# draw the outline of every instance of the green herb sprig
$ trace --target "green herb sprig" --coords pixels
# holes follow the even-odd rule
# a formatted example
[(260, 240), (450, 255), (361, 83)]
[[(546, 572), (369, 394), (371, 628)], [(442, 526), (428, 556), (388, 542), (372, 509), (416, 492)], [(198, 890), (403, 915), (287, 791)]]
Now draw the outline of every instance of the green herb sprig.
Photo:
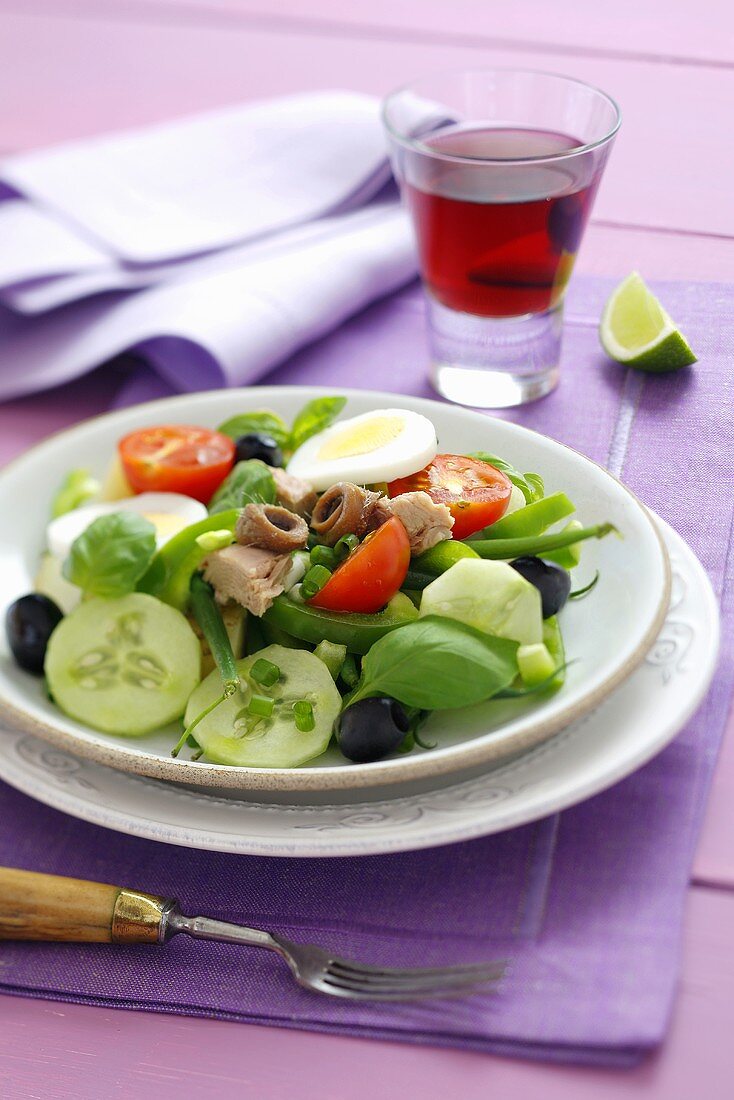
[(517, 642), (481, 633), (466, 625), (444, 617), (426, 616), (384, 636), (371, 647), (362, 662), (362, 676), (348, 703), (376, 695), (387, 695), (407, 706), (425, 710), (452, 709), (467, 706), (484, 701), (511, 685), (517, 674)]
[(234, 508), (244, 508), (248, 503), (263, 504), (274, 504), (277, 496), (275, 483), (271, 469), (263, 462), (257, 459), (251, 459), (237, 463), (212, 498), (209, 505), (209, 513), (213, 515)]
[(261, 410), (240, 414), (230, 418), (219, 426), (217, 430), (235, 440), (244, 435), (256, 432), (261, 432), (270, 435), (286, 454), (293, 453), (309, 438), (329, 426), (336, 418), (346, 405), (346, 398), (342, 396), (325, 396), (312, 399), (298, 413), (290, 430), (282, 418), (269, 410)]
[(63, 565), (63, 576), (83, 590), (86, 595), (107, 598), (116, 598), (134, 591), (138, 582), (150, 565), (156, 550), (156, 533), (154, 525), (142, 515), (132, 512), (118, 512), (98, 517), (73, 542), (70, 553)]
[(527, 504), (533, 503), (544, 496), (544, 482), (542, 476), (536, 473), (521, 473), (513, 465), (497, 456), (487, 452), (472, 452), (469, 456), (488, 463), (505, 474), (512, 483), (522, 492)]

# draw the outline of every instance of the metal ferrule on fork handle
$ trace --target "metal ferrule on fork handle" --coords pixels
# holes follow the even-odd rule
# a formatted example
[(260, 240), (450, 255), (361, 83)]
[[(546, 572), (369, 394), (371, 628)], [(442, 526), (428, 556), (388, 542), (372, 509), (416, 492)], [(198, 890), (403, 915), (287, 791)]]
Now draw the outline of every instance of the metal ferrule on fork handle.
[(169, 934), (168, 917), (177, 907), (173, 900), (115, 886), (0, 867), (0, 940), (27, 940), (65, 942), (140, 943), (162, 944)]
[(147, 943), (164, 944), (172, 933), (169, 922), (170, 915), (178, 910), (177, 901), (122, 888), (119, 893), (113, 910), (111, 926), (111, 942), (120, 944), (127, 943)]

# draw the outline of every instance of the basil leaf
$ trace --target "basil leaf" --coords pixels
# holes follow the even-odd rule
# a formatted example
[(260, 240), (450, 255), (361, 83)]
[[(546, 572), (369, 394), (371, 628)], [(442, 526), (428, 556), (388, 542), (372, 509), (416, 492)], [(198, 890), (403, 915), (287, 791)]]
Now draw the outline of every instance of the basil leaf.
[(526, 504), (533, 503), (544, 496), (544, 484), (543, 479), (538, 473), (521, 473), (509, 463), (495, 455), (481, 451), (472, 453), (467, 457), (472, 457), (491, 464), (505, 474), (509, 479), (524, 495)]
[(209, 505), (209, 513), (213, 514), (235, 508), (242, 508), (249, 503), (264, 503), (273, 504), (276, 500), (276, 491), (275, 482), (270, 468), (260, 460), (252, 459), (237, 463), (212, 498)]
[(137, 583), (149, 566), (156, 550), (156, 533), (154, 525), (142, 515), (132, 512), (119, 512), (97, 517), (73, 543), (70, 553), (63, 566), (64, 577), (90, 595), (102, 597), (118, 597), (134, 591)]
[(362, 678), (350, 702), (376, 695), (387, 695), (408, 706), (429, 710), (459, 708), (484, 701), (511, 684), (517, 675), (516, 642), (485, 634), (455, 620), (438, 616), (425, 616), (386, 634), (373, 645), (362, 661)]
[(534, 495), (531, 500), (526, 499), (526, 503), (531, 503), (544, 497), (545, 490), (543, 477), (536, 473), (530, 473), (526, 472), (524, 476), (526, 482), (529, 486)]
[(339, 396), (314, 398), (297, 414), (292, 427), (290, 441), (290, 449), (295, 451), (309, 438), (329, 426), (342, 410), (346, 404), (346, 398)]
[(267, 410), (260, 410), (237, 415), (223, 422), (217, 430), (235, 441), (244, 435), (258, 432), (270, 435), (280, 447), (288, 447), (290, 436), (289, 429), (280, 416)]
[(51, 510), (52, 518), (57, 518), (82, 505), (99, 491), (100, 485), (98, 481), (92, 477), (89, 471), (85, 469), (74, 469), (67, 474), (53, 498)]

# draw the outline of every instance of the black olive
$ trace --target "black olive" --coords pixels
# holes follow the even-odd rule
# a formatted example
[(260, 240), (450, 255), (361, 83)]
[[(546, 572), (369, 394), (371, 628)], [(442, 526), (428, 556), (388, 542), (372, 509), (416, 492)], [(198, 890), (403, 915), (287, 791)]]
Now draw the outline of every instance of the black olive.
[(361, 700), (346, 709), (337, 723), (337, 739), (341, 750), (348, 759), (358, 763), (366, 763), (380, 759), (396, 749), (402, 742), (409, 730), (409, 720), (402, 706), (393, 699), (386, 697), (375, 697)]
[(239, 437), (235, 442), (237, 462), (255, 459), (259, 460), (270, 466), (277, 467), (283, 467), (283, 454), (275, 439), (266, 433), (254, 432)]
[(558, 613), (567, 601), (571, 587), (570, 574), (557, 564), (532, 556), (525, 556), (510, 562), (511, 566), (540, 591), (542, 604), (542, 617), (546, 619)]
[(42, 673), (48, 641), (54, 629), (63, 617), (63, 613), (50, 598), (39, 594), (29, 594), (20, 598), (8, 607), (6, 614), (6, 632), (10, 648), (17, 663), (26, 670), (35, 673)]

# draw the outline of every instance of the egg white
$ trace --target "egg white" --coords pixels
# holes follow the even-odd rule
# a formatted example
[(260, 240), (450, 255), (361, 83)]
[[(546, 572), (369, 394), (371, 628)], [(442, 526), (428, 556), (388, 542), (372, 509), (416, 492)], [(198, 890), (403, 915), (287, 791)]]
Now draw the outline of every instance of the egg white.
[[(361, 485), (388, 482), (414, 473), (422, 469), (435, 457), (438, 447), (435, 428), (429, 419), (412, 411), (400, 409), (378, 409), (371, 412), (337, 422), (309, 439), (293, 454), (287, 467), (288, 473), (303, 479), (321, 491), (340, 481), (346, 481)], [(387, 442), (363, 453), (351, 453), (338, 457), (319, 458), (320, 452), (338, 436), (353, 430), (356, 436), (368, 422), (379, 418), (400, 419), (403, 425), (400, 433)]]
[(156, 528), (158, 547), (162, 545), (181, 529), (207, 517), (208, 513), (204, 505), (190, 497), (175, 493), (156, 493), (152, 492), (114, 501), (88, 504), (71, 511), (54, 520), (48, 525), (46, 534), (49, 551), (53, 556), (63, 560), (68, 556), (73, 542), (95, 520), (101, 516), (122, 511), (131, 511), (141, 514), (150, 520)]

